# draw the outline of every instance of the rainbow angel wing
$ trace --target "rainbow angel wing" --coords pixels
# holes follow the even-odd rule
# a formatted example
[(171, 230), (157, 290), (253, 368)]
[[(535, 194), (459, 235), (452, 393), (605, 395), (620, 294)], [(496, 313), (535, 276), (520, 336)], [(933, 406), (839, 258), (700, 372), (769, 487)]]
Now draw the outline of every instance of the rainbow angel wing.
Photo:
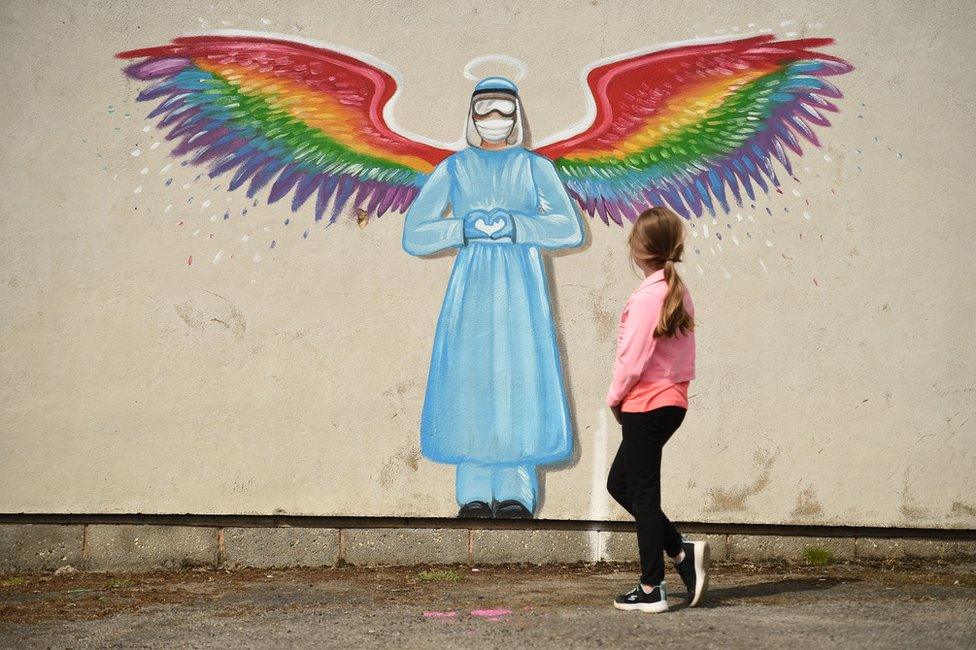
[(686, 218), (703, 215), (704, 209), (715, 215), (715, 201), (723, 211), (729, 212), (728, 191), (741, 207), (741, 190), (754, 201), (756, 185), (764, 192), (780, 185), (771, 161), (774, 157), (792, 176), (787, 149), (801, 156), (800, 137), (820, 146), (811, 125), (830, 126), (823, 113), (839, 110), (831, 100), (843, 96), (825, 77), (846, 73), (853, 69), (846, 61), (810, 50), (834, 42), (830, 39), (773, 40), (771, 34), (722, 43), (686, 46), (645, 54), (595, 67), (585, 76), (596, 105), (593, 122), (582, 132), (536, 150), (552, 159), (568, 190), (590, 216), (598, 214), (605, 223), (632, 220), (649, 205), (667, 205)]
[(291, 208), (295, 212), (315, 193), (315, 219), (321, 219), (331, 199), (331, 224), (351, 198), (354, 207), (365, 206), (366, 213), (380, 215), (389, 210), (405, 212), (433, 167), (453, 152), (421, 142), (391, 129), (383, 113), (398, 87), (391, 73), (344, 53), (301, 43), (253, 36), (207, 35), (175, 38), (172, 44), (120, 52), (117, 58), (142, 58), (124, 69), (129, 78), (155, 83), (139, 93), (138, 101), (160, 101), (148, 118), (162, 117), (157, 127), (168, 130), (167, 140), (182, 139), (171, 155), (192, 157), (189, 162), (208, 165), (211, 178), (232, 171), (229, 190), (249, 182), (246, 193), (250, 198), (269, 183), (268, 202), (273, 203), (291, 193)]

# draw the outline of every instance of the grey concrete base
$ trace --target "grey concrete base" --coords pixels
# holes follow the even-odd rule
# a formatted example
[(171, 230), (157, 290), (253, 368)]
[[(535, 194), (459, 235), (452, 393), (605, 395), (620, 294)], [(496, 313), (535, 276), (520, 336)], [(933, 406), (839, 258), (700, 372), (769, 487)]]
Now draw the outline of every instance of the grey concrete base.
[[(237, 527), (115, 524), (0, 524), (0, 572), (50, 571), (66, 565), (93, 571), (134, 571), (187, 568), (197, 566), (257, 567), (330, 566), (345, 563), (362, 566), (454, 564), (633, 562), (638, 560), (635, 533), (608, 531), (532, 529), (393, 528)], [(775, 535), (689, 534), (687, 538), (708, 540), (712, 559), (759, 562), (778, 560), (804, 562), (808, 553), (826, 550), (833, 560), (924, 558), (959, 561), (976, 558), (976, 541), (896, 538), (812, 537)]]
[(931, 540), (923, 539), (899, 539), (857, 538), (856, 543), (856, 555), (859, 557), (885, 559), (897, 559), (908, 557), (952, 560), (957, 557), (976, 556), (976, 541)]
[(469, 531), (462, 529), (352, 529), (343, 531), (342, 548), (341, 556), (344, 562), (354, 565), (368, 566), (431, 564), (451, 564), (468, 562)]
[(290, 567), (335, 566), (339, 559), (339, 530), (318, 528), (224, 528), (223, 533), (223, 545), (221, 560), (223, 565), (233, 567), (241, 566), (267, 568)]
[(47, 525), (14, 524), (0, 526), (0, 571), (42, 571), (53, 570), (65, 565), (79, 566), (83, 559), (84, 533), (83, 526), (75, 525)]
[(143, 525), (89, 525), (87, 535), (85, 568), (100, 571), (168, 569), (191, 568), (195, 566), (215, 566), (218, 560), (218, 529), (203, 527)]
[(473, 562), (478, 564), (521, 563), (534, 564), (561, 563), (570, 563), (590, 561), (592, 557), (588, 531), (518, 530), (474, 530), (473, 535)]
[(737, 561), (751, 561), (758, 562), (783, 559), (800, 560), (804, 559), (808, 549), (823, 549), (830, 552), (834, 559), (843, 560), (855, 558), (855, 538), (805, 537), (779, 536), (737, 535), (728, 535), (728, 558)]

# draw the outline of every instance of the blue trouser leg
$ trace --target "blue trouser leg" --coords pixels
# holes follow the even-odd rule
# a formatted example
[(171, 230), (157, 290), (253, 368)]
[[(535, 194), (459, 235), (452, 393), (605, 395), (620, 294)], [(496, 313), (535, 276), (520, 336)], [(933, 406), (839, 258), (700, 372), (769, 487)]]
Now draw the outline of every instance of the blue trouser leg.
[(535, 467), (530, 465), (481, 465), (473, 463), (464, 463), (457, 466), (456, 479), (456, 498), (459, 505), (463, 506), (474, 501), (482, 501), (490, 504), (493, 499), (498, 501), (513, 500), (520, 501), (530, 512), (535, 510), (538, 488), (537, 472)]
[(535, 508), (538, 489), (537, 471), (535, 467), (530, 465), (500, 465), (492, 467), (491, 481), (493, 497), (498, 501), (515, 500), (523, 504), (530, 512), (534, 512)]
[(459, 506), (463, 506), (474, 501), (481, 501), (491, 505), (492, 497), (492, 472), (490, 466), (471, 463), (466, 463), (457, 465), (456, 480), (456, 498)]

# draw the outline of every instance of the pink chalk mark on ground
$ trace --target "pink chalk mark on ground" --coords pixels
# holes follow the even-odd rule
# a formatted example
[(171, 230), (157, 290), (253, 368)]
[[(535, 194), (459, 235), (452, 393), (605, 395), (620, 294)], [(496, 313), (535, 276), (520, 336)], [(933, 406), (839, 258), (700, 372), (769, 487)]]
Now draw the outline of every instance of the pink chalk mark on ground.
[(487, 609), (483, 610), (475, 610), (471, 611), (471, 616), (482, 618), (489, 621), (496, 622), (504, 620), (507, 615), (511, 614), (511, 610), (507, 609)]
[(423, 616), (428, 619), (452, 619), (457, 617), (457, 611), (423, 611)]

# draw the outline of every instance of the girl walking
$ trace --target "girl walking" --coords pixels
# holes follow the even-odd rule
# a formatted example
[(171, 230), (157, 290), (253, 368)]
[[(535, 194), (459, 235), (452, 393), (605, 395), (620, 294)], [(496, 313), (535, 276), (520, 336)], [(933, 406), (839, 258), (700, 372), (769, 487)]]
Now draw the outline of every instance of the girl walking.
[(686, 541), (661, 509), (661, 463), (663, 446), (682, 423), (688, 406), (687, 392), (695, 370), (694, 307), (690, 295), (675, 268), (683, 253), (684, 227), (681, 218), (667, 208), (657, 207), (644, 211), (635, 221), (628, 239), (631, 256), (646, 277), (628, 299), (620, 318), (613, 376), (606, 400), (622, 429), (622, 441), (610, 470), (607, 486), (612, 497), (635, 518), (641, 566), (640, 583), (633, 590), (614, 599), (616, 609), (661, 612), (668, 610), (663, 552), (668, 553), (688, 590), (687, 605), (697, 606), (707, 586), (709, 550), (706, 542)]

